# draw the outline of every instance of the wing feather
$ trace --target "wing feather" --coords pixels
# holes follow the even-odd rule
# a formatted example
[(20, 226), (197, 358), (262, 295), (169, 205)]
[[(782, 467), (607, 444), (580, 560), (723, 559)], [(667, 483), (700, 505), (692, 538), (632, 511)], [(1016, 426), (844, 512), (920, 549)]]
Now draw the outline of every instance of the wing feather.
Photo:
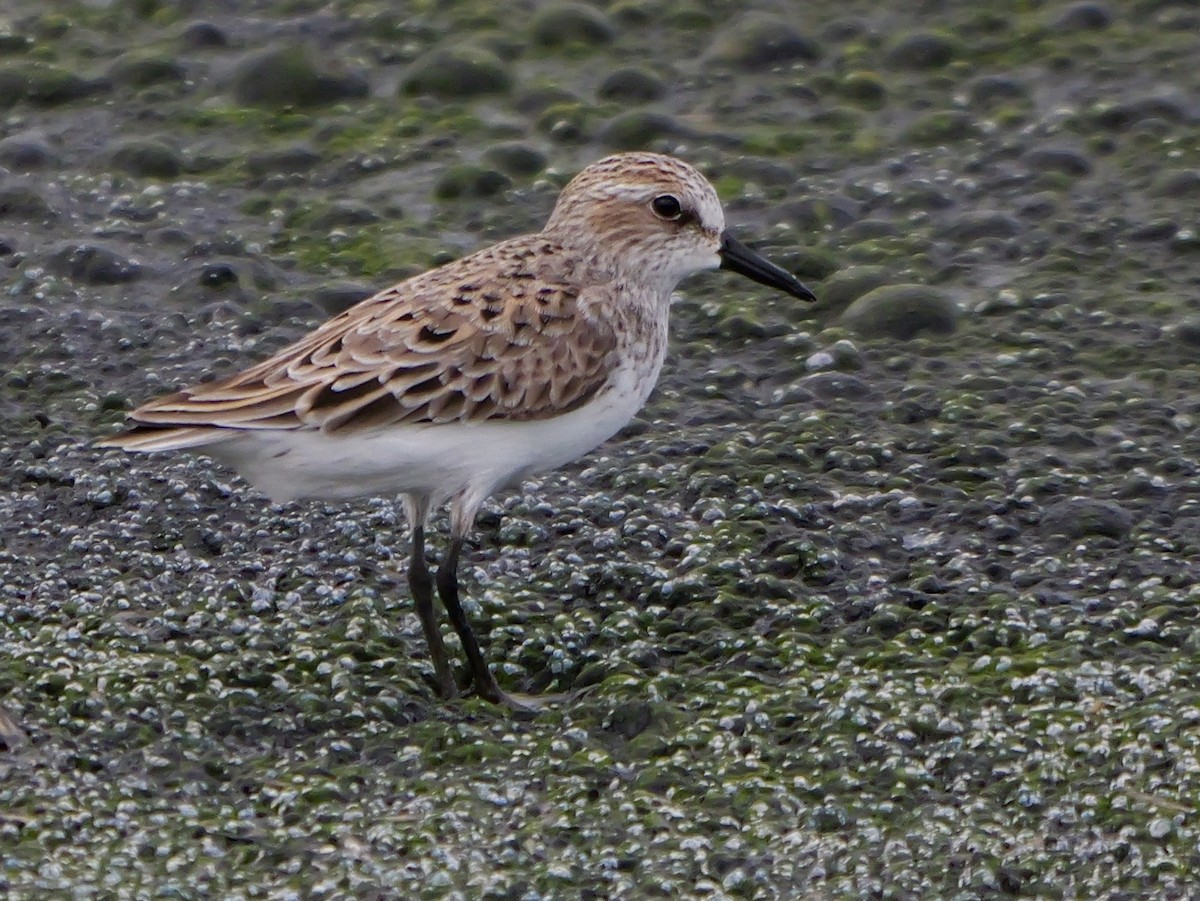
[(551, 418), (582, 406), (603, 389), (615, 365), (618, 336), (612, 324), (581, 301), (577, 272), (569, 279), (555, 256), (562, 250), (538, 235), (506, 242), (384, 290), (334, 318), (274, 356), (224, 381), (195, 386), (140, 406), (129, 417), (141, 445), (170, 446), (169, 437), (144, 434), (178, 430), (181, 443), (202, 444), (197, 430), (319, 428), (331, 433), (347, 433), (399, 423), (429, 424), (499, 419), (524, 420)]

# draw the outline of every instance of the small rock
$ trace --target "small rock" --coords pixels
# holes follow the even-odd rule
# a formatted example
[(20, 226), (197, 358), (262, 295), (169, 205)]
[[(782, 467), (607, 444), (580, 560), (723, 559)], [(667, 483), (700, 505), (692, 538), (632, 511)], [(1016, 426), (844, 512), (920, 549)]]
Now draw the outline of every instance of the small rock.
[(185, 47), (193, 49), (211, 49), (227, 47), (230, 43), (227, 34), (218, 26), (208, 21), (192, 22), (180, 35), (179, 40)]
[(1073, 3), (1063, 10), (1053, 19), (1052, 28), (1061, 32), (1096, 31), (1109, 28), (1113, 21), (1113, 13), (1106, 4), (1084, 0), (1084, 2)]
[(1181, 122), (1188, 118), (1188, 110), (1183, 102), (1171, 96), (1159, 96), (1155, 95), (1114, 105), (1100, 110), (1095, 116), (1096, 123), (1108, 129), (1120, 131), (1148, 119), (1159, 119), (1169, 122)]
[(1007, 213), (986, 210), (969, 212), (955, 219), (939, 232), (939, 236), (966, 243), (986, 238), (1012, 238), (1022, 233), (1024, 228), (1019, 219)]
[(304, 47), (287, 46), (270, 50), (246, 59), (233, 74), (233, 90), (238, 102), (248, 105), (276, 107), (312, 107), (368, 96), (369, 84), (362, 75), (351, 73), (332, 73), (321, 70)]
[(1054, 148), (1047, 147), (1033, 149), (1024, 155), (1023, 160), (1030, 169), (1041, 172), (1055, 172), (1074, 177), (1082, 177), (1091, 174), (1093, 167), (1089, 159), (1080, 151), (1064, 148)]
[(495, 170), (469, 165), (457, 165), (447, 169), (438, 180), (434, 188), (434, 196), (440, 199), (483, 198), (494, 196), (512, 186), (511, 179), (502, 173)]
[(593, 7), (575, 3), (552, 3), (541, 7), (531, 22), (531, 36), (536, 45), (546, 48), (555, 48), (571, 44), (597, 45), (611, 42), (617, 34), (616, 28), (605, 14)]
[(59, 247), (49, 258), (48, 265), (53, 271), (83, 283), (97, 285), (108, 285), (128, 282), (140, 277), (142, 267), (110, 249), (101, 246), (83, 243), (71, 243)]
[(779, 205), (779, 211), (787, 221), (801, 231), (810, 231), (828, 226), (845, 227), (860, 219), (862, 207), (859, 203), (846, 197), (837, 195), (829, 195), (824, 197), (785, 201)]
[(14, 170), (29, 170), (50, 167), (58, 163), (58, 157), (49, 143), (39, 135), (31, 133), (13, 135), (0, 141), (0, 163)]
[(1176, 326), (1176, 336), (1180, 342), (1189, 347), (1200, 348), (1200, 317), (1194, 317), (1183, 320)]
[(526, 90), (518, 94), (514, 101), (514, 106), (518, 112), (528, 115), (540, 115), (553, 106), (565, 104), (575, 104), (581, 102), (580, 98), (564, 88), (553, 86), (538, 86)]
[(10, 55), (23, 53), (32, 48), (35, 42), (32, 38), (22, 34), (12, 32), (7, 30), (0, 31), (0, 55)]
[(849, 225), (843, 232), (843, 240), (846, 245), (884, 237), (892, 237), (900, 233), (900, 228), (896, 223), (889, 220), (876, 218), (865, 218)]
[(1178, 197), (1200, 195), (1200, 169), (1185, 169), (1172, 172), (1160, 178), (1154, 187), (1154, 193), (1159, 196)]
[(408, 94), (426, 94), (446, 98), (463, 98), (508, 92), (512, 85), (512, 79), (506, 66), (496, 55), (487, 50), (466, 43), (431, 50), (412, 63), (401, 82), (401, 90)]
[(955, 331), (959, 314), (958, 307), (950, 296), (936, 289), (916, 284), (882, 286), (874, 289), (854, 301), (841, 316), (841, 323), (866, 337), (909, 339), (923, 332), (950, 334)]
[(968, 95), (973, 106), (989, 107), (997, 103), (1029, 99), (1029, 90), (1025, 83), (1007, 75), (987, 75), (973, 80), (968, 89)]
[(482, 157), (483, 161), (514, 177), (531, 177), (546, 169), (547, 159), (545, 155), (528, 144), (514, 141), (494, 145), (483, 152)]
[(325, 285), (316, 289), (312, 297), (313, 303), (327, 314), (332, 316), (342, 312), (376, 293), (376, 288), (357, 283), (345, 282), (338, 282)]
[(748, 12), (719, 32), (707, 53), (708, 58), (713, 61), (749, 70), (765, 69), (780, 65), (798, 62), (815, 62), (823, 55), (819, 43), (800, 33), (789, 19), (761, 12)]
[(108, 72), (108, 76), (114, 83), (128, 87), (141, 88), (165, 82), (180, 83), (186, 80), (187, 69), (173, 58), (146, 56), (123, 56), (113, 63)]
[(942, 68), (954, 60), (960, 53), (959, 43), (947, 36), (930, 32), (917, 32), (901, 37), (887, 52), (884, 58), (887, 65), (896, 68), (916, 70), (924, 70)]
[(666, 83), (654, 73), (638, 68), (624, 68), (611, 73), (602, 82), (596, 94), (601, 99), (625, 103), (641, 103), (659, 99), (667, 93)]
[(847, 74), (842, 80), (838, 86), (839, 93), (850, 101), (863, 108), (874, 110), (882, 109), (886, 103), (888, 90), (884, 79), (872, 72), (856, 71)]
[[(828, 401), (837, 400), (861, 400), (871, 397), (875, 392), (869, 383), (859, 377), (842, 372), (819, 372), (800, 379), (796, 387), (804, 390), (819, 399)], [(838, 364), (838, 355), (835, 349), (831, 354), (834, 364)]]
[(42, 194), (33, 187), (19, 184), (0, 188), (0, 217), (8, 217), (31, 220), (44, 218), (55, 214), (54, 210)]
[(889, 271), (883, 266), (850, 266), (832, 274), (821, 285), (819, 301), (822, 308), (835, 311), (844, 309), (860, 297), (872, 290), (886, 284), (889, 279)]
[(355, 201), (335, 201), (330, 207), (316, 216), (311, 223), (313, 228), (319, 230), (326, 230), (339, 227), (363, 225), (380, 221), (381, 217), (373, 208), (366, 204)]
[(1126, 634), (1132, 637), (1145, 638), (1151, 638), (1156, 637), (1161, 633), (1161, 628), (1158, 622), (1151, 618), (1144, 618), (1137, 624), (1124, 630)]
[(1179, 225), (1175, 220), (1167, 218), (1160, 218), (1133, 228), (1130, 232), (1130, 239), (1140, 241), (1166, 241), (1175, 237), (1179, 230)]
[(299, 173), (311, 171), (323, 159), (318, 152), (307, 145), (297, 144), (289, 146), (251, 154), (246, 161), (246, 169), (251, 175), (260, 176), (270, 174)]
[(934, 185), (917, 181), (907, 186), (896, 194), (892, 202), (893, 207), (900, 210), (916, 210), (933, 211), (947, 209), (954, 206), (954, 200), (950, 194)]
[(597, 134), (597, 139), (607, 148), (615, 150), (633, 150), (645, 148), (664, 138), (687, 133), (674, 118), (663, 114), (635, 110), (618, 115), (603, 126)]
[(721, 168), (721, 174), (729, 174), (743, 180), (766, 186), (790, 186), (795, 182), (797, 175), (795, 168), (785, 163), (757, 156), (739, 156), (725, 162)]
[(915, 144), (929, 146), (950, 143), (976, 137), (980, 134), (979, 122), (970, 114), (959, 110), (945, 109), (925, 114), (908, 125), (903, 132), (904, 139)]
[(1016, 204), (1016, 208), (1022, 217), (1037, 220), (1045, 219), (1057, 212), (1060, 206), (1060, 198), (1055, 192), (1043, 191), (1019, 199)]
[(201, 287), (213, 290), (219, 290), (238, 284), (239, 278), (236, 270), (230, 263), (218, 262), (204, 264), (201, 268), (198, 278), (198, 283)]
[(836, 19), (830, 22), (821, 35), (829, 41), (841, 43), (858, 40), (877, 35), (877, 24), (869, 18), (856, 16)]
[(1134, 519), (1132, 514), (1115, 502), (1081, 498), (1065, 499), (1046, 508), (1041, 517), (1040, 528), (1043, 533), (1062, 535), (1070, 539), (1077, 539), (1093, 535), (1103, 536), (1118, 539), (1124, 538), (1132, 528)]
[(162, 142), (144, 139), (132, 139), (121, 144), (110, 153), (110, 161), (115, 167), (134, 176), (160, 178), (174, 178), (180, 175), (184, 167), (183, 157), (180, 153)]
[(25, 96), (28, 101), (36, 105), (50, 107), (85, 98), (106, 88), (106, 83), (83, 78), (70, 71), (51, 65), (38, 64), (29, 68)]

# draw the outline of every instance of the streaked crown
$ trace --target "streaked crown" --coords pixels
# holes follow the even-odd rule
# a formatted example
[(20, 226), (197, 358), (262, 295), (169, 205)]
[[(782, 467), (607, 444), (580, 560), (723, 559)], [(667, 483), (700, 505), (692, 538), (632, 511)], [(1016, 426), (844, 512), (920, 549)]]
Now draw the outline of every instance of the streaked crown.
[(612, 155), (586, 167), (563, 190), (543, 232), (574, 246), (623, 275), (673, 284), (693, 272), (717, 267), (724, 215), (715, 189), (696, 168), (678, 159), (659, 154), (640, 152)]

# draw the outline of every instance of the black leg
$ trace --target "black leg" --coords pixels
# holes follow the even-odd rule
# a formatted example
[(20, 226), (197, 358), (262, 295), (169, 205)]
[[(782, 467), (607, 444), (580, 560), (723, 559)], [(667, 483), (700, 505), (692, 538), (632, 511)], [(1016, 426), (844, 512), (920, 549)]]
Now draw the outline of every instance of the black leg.
[(408, 571), (408, 580), (433, 663), (439, 691), (442, 698), (448, 699), (457, 696), (457, 687), (450, 669), (434, 606), (434, 581), (426, 563), (424, 549), (424, 527), (416, 523), (412, 529), (412, 548)]
[(437, 586), (439, 594), (466, 654), (476, 690), (480, 696), (494, 703), (505, 703), (509, 699), (499, 688), (489, 668), (460, 602), (457, 575), (458, 562), (463, 542), (462, 536), (454, 536), (451, 540), (448, 552), (437, 573)]

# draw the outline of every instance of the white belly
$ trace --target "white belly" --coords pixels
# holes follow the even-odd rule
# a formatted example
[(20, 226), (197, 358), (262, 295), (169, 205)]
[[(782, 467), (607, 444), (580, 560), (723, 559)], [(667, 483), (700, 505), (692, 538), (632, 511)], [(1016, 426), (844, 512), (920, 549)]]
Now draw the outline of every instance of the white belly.
[(469, 495), (478, 502), (500, 487), (518, 482), (530, 474), (550, 470), (580, 457), (616, 433), (642, 407), (658, 375), (661, 358), (637, 372), (631, 368), (615, 374), (610, 388), (582, 407), (553, 419), (520, 422), (495, 420), (482, 422), (390, 427), (343, 437), (312, 430), (257, 431), (201, 450), (236, 469), (259, 490), (277, 502), (305, 498), (341, 499), (353, 497), (406, 494), (428, 497), (435, 506), (457, 495)]

